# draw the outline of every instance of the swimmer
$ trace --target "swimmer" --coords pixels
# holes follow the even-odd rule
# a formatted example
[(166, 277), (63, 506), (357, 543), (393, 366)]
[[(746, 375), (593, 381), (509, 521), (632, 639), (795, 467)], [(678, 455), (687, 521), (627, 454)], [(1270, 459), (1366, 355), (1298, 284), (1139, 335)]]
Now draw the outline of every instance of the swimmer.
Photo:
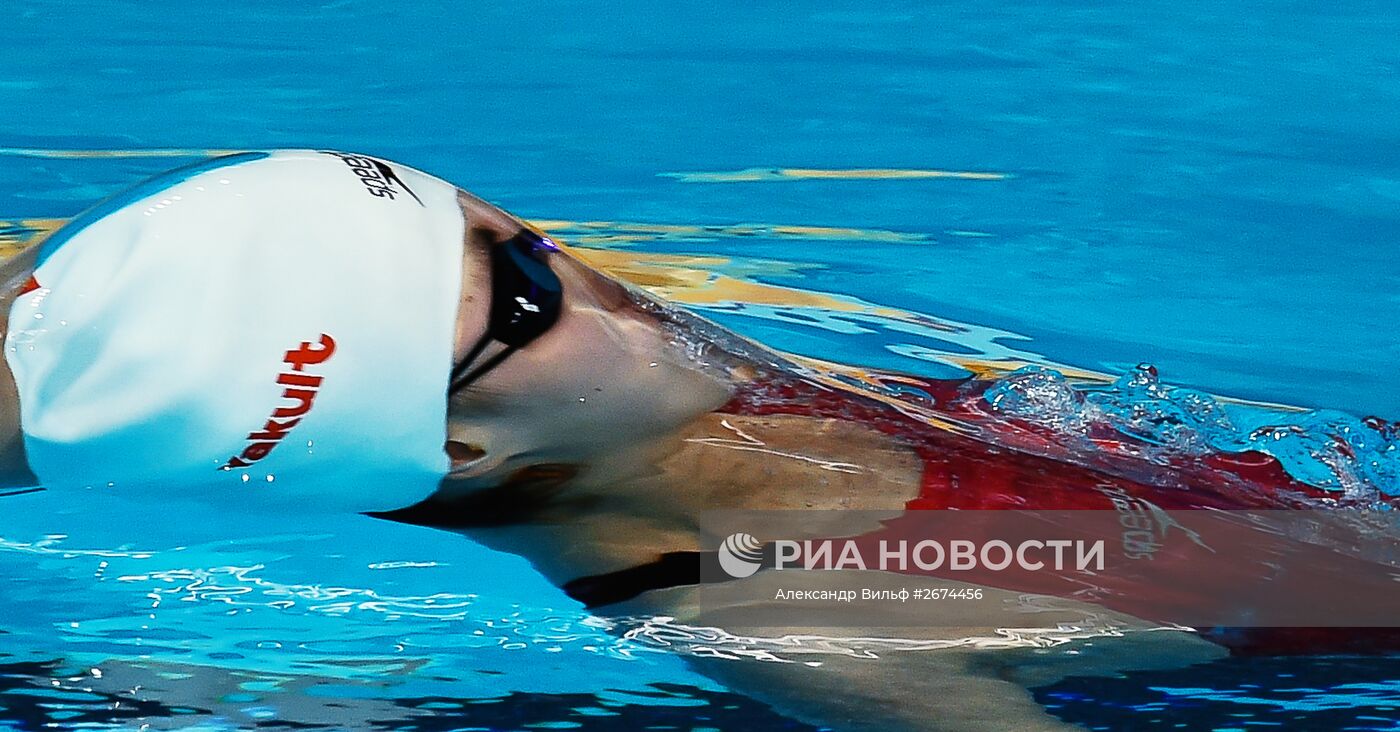
[[(1090, 468), (1035, 431), (949, 429), (986, 420), (969, 406), (985, 383), (871, 376), (919, 396), (898, 396), (795, 361), (608, 278), (529, 225), (453, 185), (396, 163), (337, 152), (281, 151), (227, 156), (168, 173), (98, 205), (0, 269), (6, 355), (0, 373), (0, 467), (7, 485), (142, 492), (196, 491), (216, 498), (280, 502), (306, 510), (345, 510), (454, 531), (524, 558), (600, 616), (662, 615), (700, 626), (723, 623), (728, 584), (701, 583), (698, 569), (710, 546), (696, 518), (715, 509), (871, 510), (1113, 507), (1114, 494), (1168, 508), (1295, 508), (1315, 494), (1261, 454), (1215, 455), (1167, 466), (1146, 461), (1127, 444)], [(1185, 632), (1129, 634), (1071, 665), (1023, 649), (989, 654), (958, 647), (870, 659), (838, 655), (816, 665), (689, 658), (699, 669), (799, 720), (842, 729), (1058, 729), (1025, 689), (1066, 675), (1185, 664), (1219, 656), (1226, 642)], [(994, 637), (1017, 617), (980, 617), (949, 628), (900, 628), (901, 638), (934, 641)], [(1090, 608), (1117, 628), (1152, 626), (1131, 612)], [(1087, 609), (1073, 606), (1036, 617), (1037, 626), (1077, 622)], [(856, 638), (879, 634), (856, 619), (835, 634)], [(760, 572), (743, 582), (769, 590), (775, 573)], [(769, 635), (813, 633), (796, 622)]]

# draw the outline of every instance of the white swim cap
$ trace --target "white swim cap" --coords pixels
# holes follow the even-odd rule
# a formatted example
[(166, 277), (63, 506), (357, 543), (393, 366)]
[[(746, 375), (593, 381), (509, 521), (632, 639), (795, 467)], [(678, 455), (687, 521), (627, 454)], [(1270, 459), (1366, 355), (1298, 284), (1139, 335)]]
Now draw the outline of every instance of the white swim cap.
[(230, 155), (167, 174), (107, 201), (57, 231), (43, 246), (33, 279), (11, 308), (5, 354), (18, 386), (25, 446), (31, 467), (44, 484), (197, 491), (244, 500), (290, 500), (309, 507), (371, 511), (403, 507), (428, 496), (449, 468), (445, 452), (446, 400), (461, 282), (464, 223), (454, 186), (411, 169), (356, 155), (308, 151)]

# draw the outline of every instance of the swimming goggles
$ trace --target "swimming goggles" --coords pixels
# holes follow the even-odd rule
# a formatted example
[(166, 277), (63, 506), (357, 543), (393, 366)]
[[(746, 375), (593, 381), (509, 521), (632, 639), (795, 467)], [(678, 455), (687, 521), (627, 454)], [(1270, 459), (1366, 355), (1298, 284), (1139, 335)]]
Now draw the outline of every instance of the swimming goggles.
[[(526, 229), (509, 239), (490, 248), (491, 284), (491, 300), (487, 329), (464, 358), (452, 371), (449, 392), (465, 387), (480, 378), (515, 352), (539, 337), (556, 323), (562, 307), (562, 285), (560, 279), (549, 267), (546, 260), (549, 253), (558, 251), (558, 247), (549, 239)], [(470, 368), (491, 341), (502, 343), (506, 347), (475, 367)]]

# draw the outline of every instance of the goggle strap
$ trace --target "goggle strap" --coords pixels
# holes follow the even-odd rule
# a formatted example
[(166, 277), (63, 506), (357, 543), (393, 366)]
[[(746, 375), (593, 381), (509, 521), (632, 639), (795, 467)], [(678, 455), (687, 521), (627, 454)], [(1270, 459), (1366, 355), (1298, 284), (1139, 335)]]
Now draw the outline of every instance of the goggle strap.
[(474, 345), (467, 355), (456, 365), (451, 373), (449, 384), (449, 389), (455, 389), (459, 381), (471, 365), (481, 353), (492, 339), (491, 333), (488, 326), (487, 332), (482, 335)]
[[(453, 391), (467, 386), (491, 370), (519, 348), (518, 346), (508, 346), (484, 362), (461, 379), (454, 379), (451, 387)], [(464, 369), (471, 361), (484, 345), (484, 338), (473, 351), (472, 357), (463, 362), (459, 370)]]

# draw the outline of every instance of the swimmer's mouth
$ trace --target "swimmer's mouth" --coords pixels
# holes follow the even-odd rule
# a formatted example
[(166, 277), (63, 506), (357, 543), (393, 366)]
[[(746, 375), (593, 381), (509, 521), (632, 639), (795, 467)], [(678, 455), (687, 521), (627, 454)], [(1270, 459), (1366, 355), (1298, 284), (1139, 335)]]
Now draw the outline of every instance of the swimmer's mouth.
[[(548, 266), (547, 255), (558, 248), (547, 238), (527, 229), (506, 240), (490, 247), (491, 287), (491, 302), (487, 328), (468, 353), (454, 368), (450, 380), (449, 393), (468, 386), (497, 366), (513, 353), (538, 338), (557, 322), (562, 306), (563, 295), (561, 280)], [(499, 342), (505, 347), (475, 367), (471, 368), (491, 341)]]

